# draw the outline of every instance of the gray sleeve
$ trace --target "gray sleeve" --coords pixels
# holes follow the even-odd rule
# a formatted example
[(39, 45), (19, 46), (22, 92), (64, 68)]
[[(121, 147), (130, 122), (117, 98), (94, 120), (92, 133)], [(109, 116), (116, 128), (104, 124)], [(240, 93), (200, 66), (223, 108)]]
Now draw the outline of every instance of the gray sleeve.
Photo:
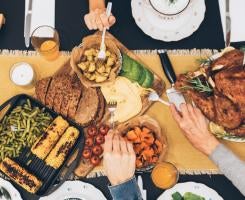
[(245, 197), (245, 162), (241, 160), (231, 151), (224, 146), (224, 145), (221, 144), (217, 146), (217, 147), (212, 153), (209, 158), (217, 165), (219, 169), (234, 185)]

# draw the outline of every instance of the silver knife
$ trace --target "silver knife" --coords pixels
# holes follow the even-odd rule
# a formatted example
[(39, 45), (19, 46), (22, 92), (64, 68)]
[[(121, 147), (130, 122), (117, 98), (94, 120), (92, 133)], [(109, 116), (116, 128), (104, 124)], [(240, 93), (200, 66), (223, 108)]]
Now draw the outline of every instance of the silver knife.
[(29, 47), (30, 43), (30, 33), (31, 35), (30, 31), (31, 27), (32, 9), (32, 6), (33, 0), (29, 0), (28, 8), (26, 17), (25, 18), (25, 26), (24, 30), (25, 46), (28, 47)]
[(142, 195), (142, 199), (145, 200), (147, 200), (147, 195), (146, 190), (143, 189), (143, 181), (141, 176), (138, 176), (138, 180), (137, 180), (140, 191)]
[(230, 10), (230, 1), (228, 0), (226, 0), (226, 47), (230, 46), (231, 29), (231, 25)]
[(158, 52), (161, 62), (163, 70), (165, 74), (171, 85), (171, 88), (170, 88), (166, 90), (166, 94), (168, 98), (171, 103), (175, 104), (176, 107), (179, 111), (180, 109), (180, 104), (184, 103), (186, 102), (184, 97), (182, 93), (174, 88), (174, 83), (175, 85), (176, 79), (177, 79), (173, 68), (166, 51), (162, 50), (158, 50)]

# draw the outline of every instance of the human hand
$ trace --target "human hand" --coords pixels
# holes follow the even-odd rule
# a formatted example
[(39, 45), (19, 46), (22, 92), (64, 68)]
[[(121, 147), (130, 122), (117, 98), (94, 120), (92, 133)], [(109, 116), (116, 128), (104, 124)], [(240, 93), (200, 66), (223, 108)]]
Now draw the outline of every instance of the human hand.
[(98, 30), (102, 31), (104, 27), (108, 29), (116, 22), (116, 18), (111, 14), (108, 18), (105, 11), (105, 9), (96, 9), (91, 11), (83, 17), (87, 26), (89, 30), (95, 30), (100, 29)]
[(5, 23), (5, 19), (4, 15), (0, 13), (0, 30), (1, 28)]
[(204, 116), (199, 109), (189, 104), (181, 104), (180, 107), (181, 113), (178, 112), (173, 104), (172, 103), (170, 107), (173, 116), (182, 130), (183, 130), (186, 137), (195, 148), (209, 156), (218, 145), (219, 141), (209, 132), (207, 122)]
[(134, 176), (135, 168), (135, 163), (136, 157), (132, 144), (129, 142), (124, 140), (122, 137), (110, 130), (105, 138), (104, 153), (103, 165), (105, 170), (105, 172), (112, 186), (113, 185), (117, 185), (126, 181), (130, 179)]

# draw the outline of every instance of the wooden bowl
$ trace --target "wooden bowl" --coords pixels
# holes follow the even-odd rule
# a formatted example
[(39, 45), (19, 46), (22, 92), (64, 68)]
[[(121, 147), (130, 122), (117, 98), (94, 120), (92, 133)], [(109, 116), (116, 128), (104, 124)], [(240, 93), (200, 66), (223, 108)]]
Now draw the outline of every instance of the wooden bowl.
[(78, 76), (78, 77), (83, 85), (87, 87), (99, 87), (105, 84), (115, 80), (121, 68), (122, 62), (122, 57), (119, 49), (110, 38), (106, 37), (105, 40), (106, 49), (112, 53), (113, 53), (117, 56), (116, 62), (113, 66), (110, 73), (108, 78), (104, 81), (99, 83), (92, 81), (85, 77), (82, 71), (78, 66), (78, 65), (81, 61), (81, 59), (84, 54), (85, 50), (92, 49), (90, 48), (100, 49), (101, 40), (101, 36), (99, 35), (95, 35), (87, 37), (82, 41), (82, 44), (78, 47), (76, 47), (72, 50), (70, 63), (73, 69)]

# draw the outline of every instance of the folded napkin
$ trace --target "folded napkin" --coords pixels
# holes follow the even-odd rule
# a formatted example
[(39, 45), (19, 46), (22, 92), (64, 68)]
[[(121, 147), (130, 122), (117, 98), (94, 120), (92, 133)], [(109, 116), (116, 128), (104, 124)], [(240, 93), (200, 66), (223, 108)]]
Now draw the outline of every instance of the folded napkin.
[[(31, 28), (30, 34), (31, 33), (38, 27), (44, 25), (49, 25), (47, 26), (55, 27), (55, 0), (33, 0), (32, 9)], [(29, 0), (25, 0), (25, 17), (27, 14), (28, 7), (29, 3)], [(50, 36), (50, 33), (42, 33), (42, 36)]]
[[(245, 29), (244, 22), (243, 22), (245, 18), (245, 0), (230, 0), (230, 7), (231, 27), (231, 42), (236, 42), (245, 41)], [(222, 24), (224, 35), (224, 39), (226, 42), (226, 0), (219, 0), (220, 13), (221, 17)]]

